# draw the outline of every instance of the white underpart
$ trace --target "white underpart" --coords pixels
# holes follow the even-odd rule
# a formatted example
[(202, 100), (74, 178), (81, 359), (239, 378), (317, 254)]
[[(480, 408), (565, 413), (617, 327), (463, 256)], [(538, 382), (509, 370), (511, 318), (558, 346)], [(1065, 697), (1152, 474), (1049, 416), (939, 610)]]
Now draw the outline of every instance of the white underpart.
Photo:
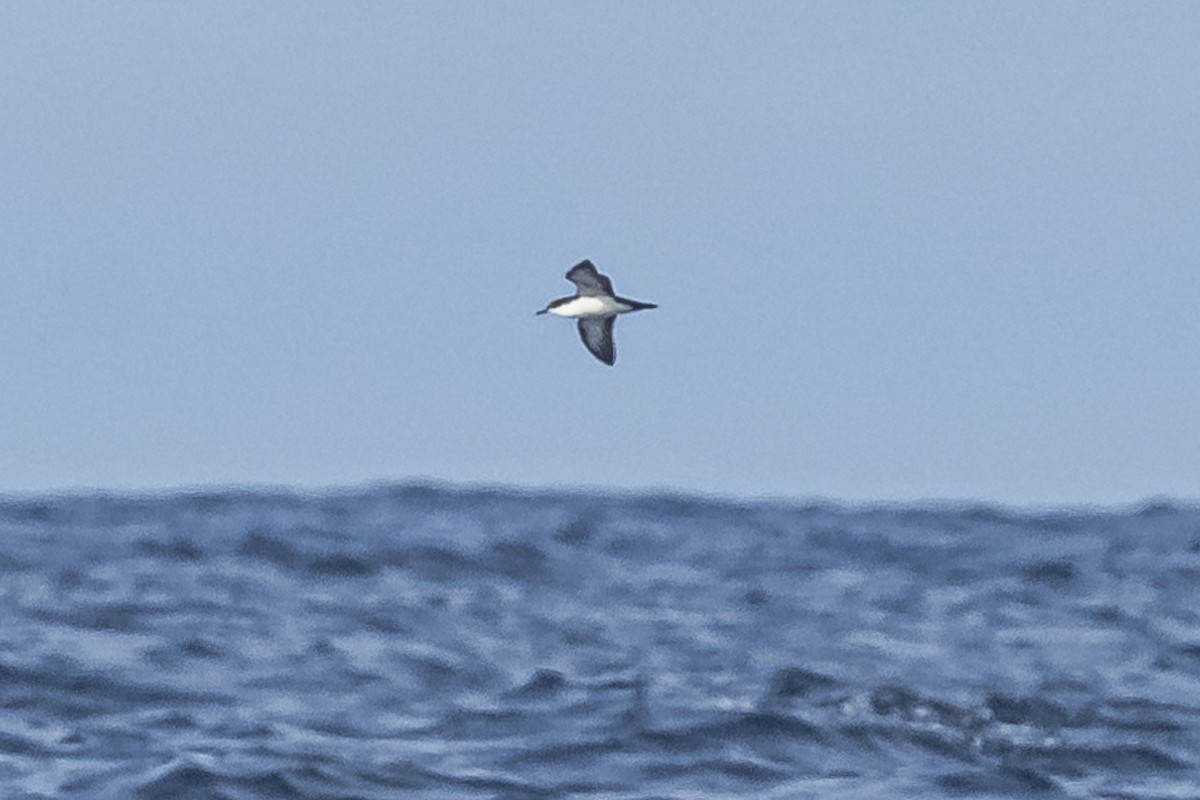
[(601, 296), (578, 296), (568, 302), (553, 308), (549, 309), (549, 313), (560, 316), (573, 318), (586, 317), (608, 316), (631, 311), (632, 307), (618, 302), (611, 297)]

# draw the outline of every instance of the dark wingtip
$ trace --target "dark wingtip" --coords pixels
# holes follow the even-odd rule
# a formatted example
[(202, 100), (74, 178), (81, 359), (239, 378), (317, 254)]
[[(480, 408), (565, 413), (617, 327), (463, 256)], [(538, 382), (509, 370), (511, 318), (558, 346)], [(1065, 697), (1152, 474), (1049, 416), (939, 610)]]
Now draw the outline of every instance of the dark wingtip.
[(588, 348), (588, 352), (592, 354), (596, 360), (600, 361), (600, 362), (609, 366), (614, 366), (616, 355), (615, 348), (611, 354), (598, 353)]

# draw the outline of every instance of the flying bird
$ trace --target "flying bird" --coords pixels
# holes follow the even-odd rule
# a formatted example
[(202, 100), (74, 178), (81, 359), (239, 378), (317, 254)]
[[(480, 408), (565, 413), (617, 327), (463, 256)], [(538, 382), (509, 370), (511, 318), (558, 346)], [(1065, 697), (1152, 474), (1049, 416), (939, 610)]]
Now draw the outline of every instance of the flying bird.
[(567, 272), (565, 278), (577, 285), (576, 295), (550, 301), (537, 315), (548, 313), (564, 317), (575, 318), (582, 341), (591, 354), (607, 365), (615, 364), (615, 349), (613, 339), (613, 327), (617, 315), (641, 310), (657, 308), (657, 305), (623, 298), (615, 295), (609, 278), (599, 273), (589, 260), (584, 260)]

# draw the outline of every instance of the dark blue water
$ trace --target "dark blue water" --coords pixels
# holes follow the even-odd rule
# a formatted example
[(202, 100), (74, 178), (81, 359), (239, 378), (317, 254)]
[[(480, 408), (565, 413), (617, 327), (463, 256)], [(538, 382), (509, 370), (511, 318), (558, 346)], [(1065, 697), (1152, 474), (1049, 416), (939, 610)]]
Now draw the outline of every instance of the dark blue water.
[(1163, 504), (1127, 513), (1033, 515), (986, 508), (940, 509), (733, 504), (675, 497), (602, 497), (392, 487), (324, 495), (240, 493), (151, 497), (18, 498), (0, 503), (0, 798), (230, 798), (587, 798), (1200, 797), (1200, 510)]

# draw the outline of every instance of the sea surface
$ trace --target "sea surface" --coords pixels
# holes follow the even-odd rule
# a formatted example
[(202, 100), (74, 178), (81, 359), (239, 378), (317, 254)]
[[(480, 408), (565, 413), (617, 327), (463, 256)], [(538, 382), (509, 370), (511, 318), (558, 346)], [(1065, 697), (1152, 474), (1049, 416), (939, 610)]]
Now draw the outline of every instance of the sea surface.
[(848, 507), (659, 496), (534, 493), (411, 485), (322, 493), (251, 492), (0, 498), (0, 799), (83, 798), (94, 800), (478, 798), (523, 799), (1030, 797), (1200, 798), (1200, 509), (1158, 502), (1127, 511), (1034, 513), (990, 507)]

